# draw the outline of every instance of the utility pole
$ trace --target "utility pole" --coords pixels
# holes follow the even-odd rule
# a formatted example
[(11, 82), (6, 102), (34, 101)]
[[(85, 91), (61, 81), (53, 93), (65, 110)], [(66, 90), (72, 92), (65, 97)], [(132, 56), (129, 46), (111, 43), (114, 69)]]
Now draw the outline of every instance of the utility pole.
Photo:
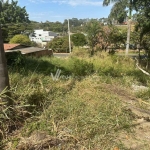
[(70, 30), (69, 19), (68, 20), (68, 30), (69, 42), (69, 51), (71, 54), (71, 45), (70, 34)]

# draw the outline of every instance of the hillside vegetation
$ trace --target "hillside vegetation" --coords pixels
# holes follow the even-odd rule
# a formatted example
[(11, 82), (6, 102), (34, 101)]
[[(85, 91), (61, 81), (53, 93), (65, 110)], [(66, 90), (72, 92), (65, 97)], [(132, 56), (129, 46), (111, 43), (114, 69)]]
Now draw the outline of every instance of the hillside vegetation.
[[(1, 119), (0, 124), (0, 129), (1, 149), (8, 150), (45, 150), (47, 149), (58, 150), (122, 150), (137, 149), (141, 146), (148, 150), (150, 148), (148, 142), (137, 133), (137, 141), (133, 136), (138, 125), (133, 122), (135, 122), (142, 118), (144, 121), (148, 122), (148, 118), (142, 116), (136, 113), (132, 108), (135, 107), (139, 110), (149, 110), (149, 86), (150, 81), (149, 77), (143, 74), (140, 70), (136, 69), (134, 60), (130, 58), (112, 56), (105, 53), (97, 53), (94, 57), (89, 57), (89, 53), (85, 50), (78, 50), (73, 52), (70, 57), (65, 59), (49, 57), (33, 58), (26, 58), (26, 63), (22, 66), (9, 66), (9, 70), (11, 85), (11, 92), (14, 103), (14, 107), (7, 107), (4, 103), (0, 103), (0, 115)], [(142, 92), (134, 92), (133, 85), (142, 86), (140, 85), (147, 87), (147, 90)], [(5, 91), (1, 93), (0, 97), (4, 96)], [(140, 104), (138, 100), (140, 98), (143, 100)], [(143, 134), (147, 132), (143, 130)]]

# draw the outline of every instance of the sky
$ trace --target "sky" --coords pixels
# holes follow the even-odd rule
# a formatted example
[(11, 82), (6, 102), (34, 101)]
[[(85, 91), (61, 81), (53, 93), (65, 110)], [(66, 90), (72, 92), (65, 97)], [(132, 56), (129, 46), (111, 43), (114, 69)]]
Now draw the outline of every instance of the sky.
[(84, 19), (89, 18), (89, 19), (94, 18), (94, 19), (98, 18), (107, 18), (110, 12), (112, 5), (105, 7), (101, 4), (103, 4), (103, 0), (18, 0), (18, 5), (21, 7), (26, 7), (26, 10), (29, 15), (29, 19), (33, 21), (42, 22), (48, 21), (52, 22), (56, 22), (57, 21), (62, 22), (66, 19), (76, 18), (80, 19)]

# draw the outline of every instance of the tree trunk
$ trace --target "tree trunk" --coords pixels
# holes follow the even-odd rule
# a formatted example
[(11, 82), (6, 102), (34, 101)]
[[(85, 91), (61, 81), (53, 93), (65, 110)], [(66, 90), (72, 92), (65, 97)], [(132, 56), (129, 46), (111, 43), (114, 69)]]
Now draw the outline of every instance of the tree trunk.
[[(0, 93), (5, 89), (9, 90), (10, 86), (9, 85), (9, 79), (8, 75), (7, 66), (5, 55), (3, 43), (2, 36), (2, 31), (0, 27)], [(7, 98), (3, 100), (7, 100), (7, 104), (9, 105), (12, 104), (12, 100), (11, 102), (10, 98)], [(9, 92), (5, 93), (9, 96), (10, 96)]]
[(129, 0), (129, 15), (128, 26), (127, 37), (126, 50), (126, 55), (125, 53), (126, 57), (128, 55), (130, 40), (131, 24), (132, 14), (133, 1), (131, 0)]
[(129, 19), (128, 22), (127, 37), (126, 50), (126, 57), (128, 54), (130, 41), (130, 37), (131, 27), (131, 19)]

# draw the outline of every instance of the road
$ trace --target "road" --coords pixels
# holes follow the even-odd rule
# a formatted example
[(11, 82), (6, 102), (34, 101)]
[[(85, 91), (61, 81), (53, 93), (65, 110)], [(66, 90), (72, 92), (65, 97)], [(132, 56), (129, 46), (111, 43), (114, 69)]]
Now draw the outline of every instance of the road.
[(56, 57), (61, 58), (65, 58), (69, 57), (70, 53), (53, 53), (53, 56)]
[[(134, 58), (139, 58), (139, 54), (135, 53), (136, 54), (132, 53), (130, 53), (126, 56)], [(142, 59), (146, 58), (148, 57), (144, 54), (141, 54), (140, 57)], [(116, 53), (117, 56), (125, 56), (125, 54), (120, 54), (122, 53), (118, 54), (120, 53)]]
[[(140, 55), (136, 54), (129, 54), (126, 56), (131, 57), (138, 57)], [(117, 53), (114, 55), (121, 56), (125, 56), (125, 53)]]
[[(53, 56), (59, 58), (66, 58), (70, 56), (70, 53), (53, 53)], [(132, 53), (130, 54), (129, 52), (128, 57), (136, 58), (134, 57), (137, 57), (138, 59), (139, 55), (137, 54)], [(125, 54), (123, 53), (117, 53), (114, 55), (121, 56), (125, 56)], [(145, 58), (145, 55), (141, 55), (141, 58)]]

